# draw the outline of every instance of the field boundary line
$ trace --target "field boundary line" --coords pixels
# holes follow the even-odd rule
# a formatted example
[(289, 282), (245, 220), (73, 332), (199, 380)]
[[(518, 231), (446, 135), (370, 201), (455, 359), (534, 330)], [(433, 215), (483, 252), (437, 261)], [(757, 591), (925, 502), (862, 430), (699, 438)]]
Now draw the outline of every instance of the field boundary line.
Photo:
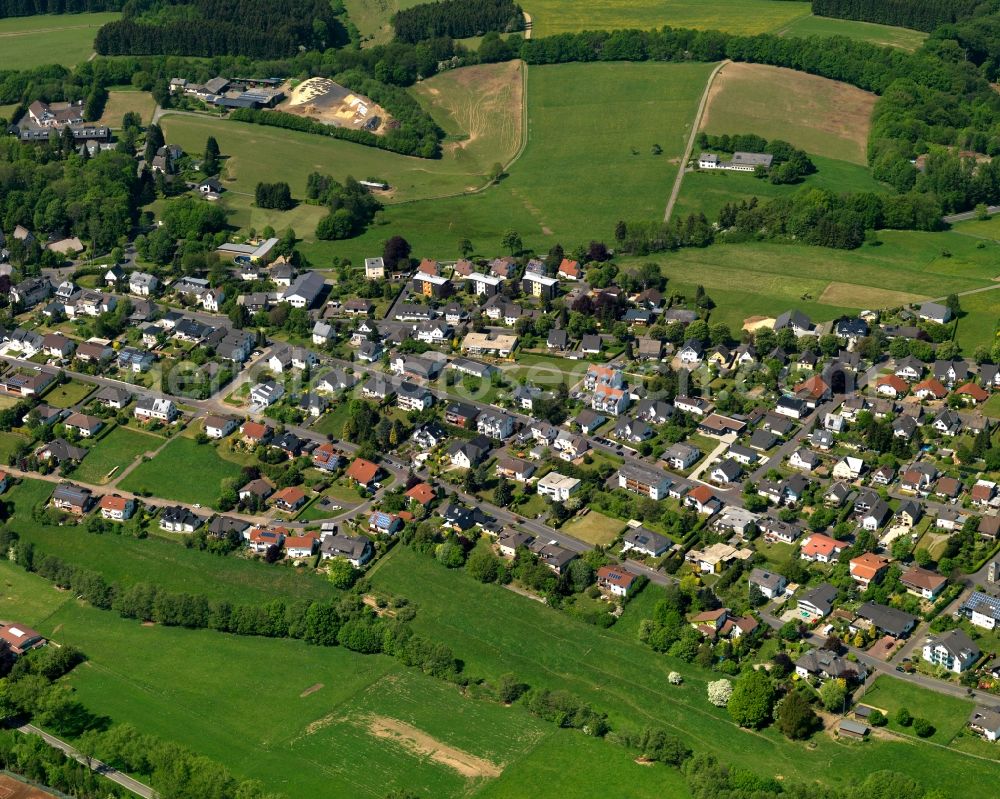
[(673, 209), (680, 192), (687, 164), (690, 158), (708, 100), (711, 89), (717, 76), (724, 66), (732, 62), (727, 58), (717, 65), (709, 76), (699, 104), (685, 150), (678, 168), (678, 172), (667, 203), (663, 219), (664, 223), (669, 222)]

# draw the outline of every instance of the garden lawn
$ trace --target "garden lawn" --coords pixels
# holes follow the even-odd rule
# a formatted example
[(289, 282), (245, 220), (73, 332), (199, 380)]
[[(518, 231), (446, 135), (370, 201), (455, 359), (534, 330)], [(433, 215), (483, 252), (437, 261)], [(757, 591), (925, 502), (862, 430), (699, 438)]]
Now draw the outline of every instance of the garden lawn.
[[(396, 547), (370, 577), (373, 586), (406, 596), (418, 607), (414, 630), (448, 644), (465, 663), (469, 676), (495, 677), (509, 670), (532, 686), (566, 689), (608, 713), (612, 724), (633, 729), (648, 725), (660, 726), (680, 736), (695, 750), (715, 753), (728, 763), (771, 776), (812, 780), (819, 778), (830, 784), (847, 787), (877, 768), (904, 771), (930, 787), (946, 789), (960, 770), (974, 771), (979, 779), (995, 779), (1000, 773), (1000, 764), (985, 763), (920, 742), (919, 757), (910, 743), (874, 740), (861, 749), (816, 735), (808, 749), (790, 743), (772, 728), (756, 734), (738, 729), (723, 711), (713, 708), (705, 699), (705, 681), (718, 677), (693, 665), (656, 654), (639, 643), (628, 628), (603, 630), (496, 586), (479, 584), (465, 573), (447, 569), (405, 547)], [(683, 686), (670, 686), (666, 676), (675, 669), (685, 677)], [(648, 586), (646, 591), (663, 592), (655, 586)], [(655, 595), (643, 601), (655, 602)]]
[(927, 33), (904, 28), (845, 19), (829, 18), (809, 15), (798, 18), (777, 32), (781, 35), (792, 37), (825, 36), (843, 36), (854, 41), (865, 41), (877, 45), (897, 47), (909, 51), (917, 49), (927, 37)]
[(198, 503), (207, 507), (216, 505), (220, 495), (220, 485), (223, 480), (237, 478), (241, 472), (240, 464), (220, 456), (217, 444), (197, 444), (192, 438), (175, 437), (156, 457), (137, 466), (122, 482), (120, 487), (124, 490), (141, 494), (147, 492), (155, 496), (193, 504)]
[(866, 149), (871, 116), (876, 96), (848, 84), (785, 68), (757, 64), (727, 63), (720, 71), (713, 82), (700, 128), (711, 135), (754, 133), (769, 139), (779, 138), (814, 155), (866, 165)]
[(1000, 393), (994, 393), (986, 403), (980, 407), (984, 415), (994, 418), (1000, 418)]
[[(139, 457), (160, 447), (165, 441), (164, 437), (118, 426), (95, 443), (73, 474), (74, 478), (86, 483), (97, 484), (104, 484), (119, 475)], [(115, 466), (119, 469), (112, 475), (108, 475)]]
[(173, 592), (186, 592), (239, 603), (255, 602), (262, 603), (275, 598), (293, 599), (332, 599), (339, 594), (326, 579), (318, 575), (235, 556), (221, 557), (186, 547), (182, 544), (155, 537), (140, 539), (113, 533), (100, 535), (86, 532), (84, 527), (47, 525), (33, 520), (31, 511), (36, 504), (47, 502), (55, 484), (36, 480), (26, 480), (4, 495), (15, 503), (16, 529), (21, 536), (35, 545), (37, 553), (55, 555), (70, 563), (99, 572), (109, 581), (129, 585), (141, 582), (153, 583)]
[(93, 42), (99, 27), (120, 17), (119, 13), (88, 13), (84, 14), (45, 15), (0, 19), (0, 70), (22, 70), (50, 64), (58, 64), (71, 67), (87, 59), (94, 51)]
[(312, 429), (325, 435), (331, 435), (335, 438), (341, 438), (343, 427), (350, 415), (349, 410), (349, 401), (345, 400), (321, 416), (319, 420), (312, 426)]
[(1000, 330), (1000, 286), (994, 290), (960, 297), (962, 313), (958, 322), (957, 339), (966, 355), (971, 356), (977, 346), (981, 345), (991, 348), (998, 340), (997, 335)]
[(592, 510), (587, 515), (575, 517), (563, 526), (562, 531), (573, 537), (591, 544), (605, 546), (611, 543), (626, 526), (623, 522)]
[(0, 433), (0, 465), (6, 465), (9, 457), (19, 445), (29, 441), (26, 437), (20, 434), (12, 432)]
[(889, 718), (888, 727), (895, 732), (915, 736), (913, 729), (899, 726), (893, 716), (900, 708), (905, 707), (914, 718), (923, 717), (934, 725), (936, 731), (928, 740), (947, 745), (964, 727), (975, 703), (936, 692), (895, 678), (883, 675), (878, 677), (874, 683), (864, 694), (862, 702), (883, 711)]
[(811, 12), (809, 4), (804, 2), (773, 2), (769, 0), (729, 0), (725, 2), (699, 2), (695, 0), (616, 0), (612, 3), (593, 0), (527, 0), (522, 5), (533, 21), (533, 36), (538, 37), (570, 32), (631, 28), (652, 29), (668, 25), (672, 27), (710, 29), (742, 34), (770, 33)]
[(76, 380), (72, 380), (65, 384), (57, 386), (44, 395), (44, 402), (56, 408), (68, 408), (76, 405), (84, 400), (89, 394), (95, 390), (96, 385)]

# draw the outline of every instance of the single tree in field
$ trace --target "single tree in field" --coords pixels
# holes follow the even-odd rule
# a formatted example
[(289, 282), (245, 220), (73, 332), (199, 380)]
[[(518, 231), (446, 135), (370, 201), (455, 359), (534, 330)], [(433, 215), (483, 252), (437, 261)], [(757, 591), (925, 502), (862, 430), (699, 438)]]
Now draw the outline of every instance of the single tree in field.
[(474, 247), (471, 241), (467, 238), (461, 238), (458, 244), (459, 251), (463, 258), (468, 258), (474, 251)]
[(798, 740), (808, 738), (816, 727), (819, 720), (803, 693), (799, 691), (791, 691), (779, 704), (776, 711), (776, 721), (778, 729), (789, 739)]
[(206, 145), (201, 167), (202, 173), (208, 176), (213, 176), (218, 174), (220, 166), (220, 149), (215, 137), (209, 136), (206, 141)]
[(512, 257), (518, 254), (523, 248), (522, 240), (519, 234), (512, 229), (505, 232), (501, 241), (501, 246), (510, 251)]

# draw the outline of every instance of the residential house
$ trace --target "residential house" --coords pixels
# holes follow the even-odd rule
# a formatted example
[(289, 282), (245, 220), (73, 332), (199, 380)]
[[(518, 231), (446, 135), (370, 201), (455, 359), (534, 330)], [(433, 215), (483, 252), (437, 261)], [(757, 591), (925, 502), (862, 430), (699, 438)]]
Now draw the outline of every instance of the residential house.
[(511, 437), (514, 431), (514, 417), (504, 411), (488, 409), (480, 413), (476, 419), (476, 428), (479, 433), (497, 440), (505, 440)]
[(702, 454), (700, 450), (692, 445), (681, 442), (670, 446), (661, 456), (661, 460), (665, 461), (671, 468), (677, 471), (683, 471), (691, 467), (701, 458)]
[(598, 569), (596, 577), (598, 586), (615, 596), (626, 597), (629, 591), (637, 578), (634, 574), (618, 566), (603, 566)]
[(858, 583), (862, 590), (867, 589), (872, 582), (878, 582), (888, 570), (890, 562), (888, 558), (872, 553), (865, 553), (852, 559), (849, 563), (850, 574), (853, 580)]
[(371, 486), (380, 470), (378, 465), (362, 458), (355, 458), (346, 471), (345, 476), (360, 486), (367, 488)]
[(784, 593), (788, 583), (787, 579), (782, 575), (759, 568), (754, 568), (751, 572), (749, 578), (749, 586), (751, 590), (755, 588), (768, 600), (774, 599)]
[(884, 633), (897, 638), (904, 637), (916, 626), (917, 620), (914, 616), (897, 609), (871, 602), (865, 602), (857, 609), (857, 616), (861, 619), (865, 620)]
[(947, 578), (934, 572), (918, 566), (913, 566), (904, 572), (900, 577), (900, 582), (908, 592), (929, 601), (935, 601), (947, 584)]
[(80, 413), (71, 413), (63, 422), (64, 426), (74, 431), (82, 438), (89, 438), (96, 434), (104, 426), (104, 422), (99, 418)]
[(58, 509), (79, 516), (84, 515), (89, 509), (93, 501), (92, 493), (90, 489), (69, 483), (60, 483), (53, 492), (51, 499), (52, 505)]
[(171, 506), (163, 509), (160, 516), (159, 523), (160, 528), (169, 532), (193, 532), (204, 522), (202, 518), (183, 506)]
[(550, 472), (537, 481), (536, 490), (540, 495), (549, 497), (556, 501), (564, 501), (577, 491), (581, 483), (579, 479), (562, 475), (557, 472)]
[(828, 583), (823, 583), (797, 598), (797, 610), (804, 615), (817, 618), (824, 618), (832, 612), (838, 589)]
[(272, 495), (271, 500), (272, 504), (280, 510), (288, 512), (296, 512), (307, 502), (307, 494), (300, 488), (296, 486), (289, 486), (278, 491)]
[(635, 553), (632, 557), (636, 555), (658, 558), (667, 552), (670, 547), (670, 540), (665, 536), (641, 527), (630, 527), (625, 533), (623, 537), (622, 554)]
[(835, 561), (847, 545), (843, 542), (832, 538), (821, 533), (811, 533), (802, 543), (800, 553), (800, 559), (816, 562), (827, 563)]
[(152, 420), (170, 423), (178, 416), (178, 411), (172, 400), (160, 397), (145, 397), (137, 401), (134, 410), (134, 416), (141, 421), (148, 421)]
[(124, 521), (129, 519), (133, 515), (136, 508), (136, 503), (134, 499), (122, 497), (116, 494), (109, 494), (103, 496), (97, 504), (103, 518), (114, 521)]
[(297, 277), (281, 296), (282, 302), (288, 302), (293, 308), (308, 309), (314, 306), (317, 302), (325, 287), (325, 282), (322, 274), (314, 271), (307, 271)]
[(667, 489), (671, 482), (669, 477), (664, 473), (655, 469), (631, 463), (624, 463), (618, 471), (618, 483), (620, 487), (632, 492), (644, 495), (656, 501), (666, 497)]
[(940, 634), (928, 637), (925, 641), (922, 650), (923, 659), (928, 662), (954, 673), (959, 674), (973, 666), (979, 659), (982, 653), (978, 647), (962, 629), (952, 629)]
[(212, 439), (220, 439), (230, 434), (237, 427), (238, 423), (237, 419), (230, 417), (226, 417), (215, 415), (208, 415), (204, 421), (204, 430), (207, 436)]

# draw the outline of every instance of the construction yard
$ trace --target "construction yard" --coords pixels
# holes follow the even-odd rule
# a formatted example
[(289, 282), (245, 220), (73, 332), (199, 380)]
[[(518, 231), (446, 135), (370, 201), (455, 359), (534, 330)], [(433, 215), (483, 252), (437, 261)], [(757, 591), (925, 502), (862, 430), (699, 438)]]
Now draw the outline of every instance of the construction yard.
[(305, 117), (320, 123), (340, 127), (366, 130), (375, 134), (385, 132), (390, 120), (385, 110), (368, 98), (356, 93), (326, 78), (314, 77), (289, 87), (286, 100), (278, 106), (277, 110)]

